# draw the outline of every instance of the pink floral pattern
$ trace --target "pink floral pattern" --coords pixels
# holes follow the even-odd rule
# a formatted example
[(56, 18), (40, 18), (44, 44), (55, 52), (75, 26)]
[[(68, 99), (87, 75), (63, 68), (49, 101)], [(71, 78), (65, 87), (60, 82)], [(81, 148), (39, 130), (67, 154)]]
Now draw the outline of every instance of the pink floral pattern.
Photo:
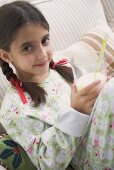
[(54, 127), (54, 125), (58, 116), (58, 112), (66, 107), (70, 106), (70, 97), (71, 88), (69, 84), (54, 70), (50, 70), (50, 75), (46, 80), (42, 82), (41, 86), (46, 89), (47, 95), (47, 103), (41, 105), (37, 107), (30, 107), (31, 100), (29, 94), (25, 93), (28, 103), (24, 105), (23, 104), (19, 96), (17, 91), (11, 87), (9, 88), (7, 93), (4, 99), (1, 109), (2, 113), (0, 119), (5, 128), (10, 136), (13, 140), (21, 145), (24, 149), (37, 169), (50, 170), (61, 169), (66, 169), (72, 158), (79, 143), (80, 139), (72, 137), (62, 132), (58, 129)]
[(75, 169), (82, 170), (114, 170), (114, 111), (112, 103), (114, 104), (114, 78), (112, 78), (105, 86), (103, 90), (99, 96), (92, 113), (93, 117), (89, 124), (85, 135), (83, 138), (84, 141), (84, 138), (87, 142), (86, 141), (85, 145), (79, 147), (77, 152), (76, 153), (78, 163), (79, 164), (75, 165)]

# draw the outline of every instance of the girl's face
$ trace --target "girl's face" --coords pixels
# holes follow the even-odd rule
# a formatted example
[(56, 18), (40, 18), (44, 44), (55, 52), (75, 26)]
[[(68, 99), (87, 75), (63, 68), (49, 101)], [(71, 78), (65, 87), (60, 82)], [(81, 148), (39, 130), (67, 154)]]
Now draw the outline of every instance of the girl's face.
[(16, 68), (17, 74), (20, 79), (24, 81), (34, 81), (39, 82), (46, 78), (46, 77), (49, 73), (49, 64), (51, 60), (52, 56), (52, 49), (48, 30), (43, 27), (44, 26), (33, 24), (27, 24), (21, 28), (16, 35), (15, 39), (11, 45), (10, 50), (10, 52), (8, 53), (10, 61), (14, 66)]

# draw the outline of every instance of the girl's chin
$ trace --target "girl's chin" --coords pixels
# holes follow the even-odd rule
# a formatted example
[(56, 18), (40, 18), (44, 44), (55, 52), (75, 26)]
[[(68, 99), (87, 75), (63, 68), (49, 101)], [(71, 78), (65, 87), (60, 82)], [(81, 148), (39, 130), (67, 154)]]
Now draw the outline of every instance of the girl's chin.
[(40, 70), (39, 68), (37, 72), (42, 73), (40, 74), (45, 74), (49, 72), (49, 67), (42, 67)]

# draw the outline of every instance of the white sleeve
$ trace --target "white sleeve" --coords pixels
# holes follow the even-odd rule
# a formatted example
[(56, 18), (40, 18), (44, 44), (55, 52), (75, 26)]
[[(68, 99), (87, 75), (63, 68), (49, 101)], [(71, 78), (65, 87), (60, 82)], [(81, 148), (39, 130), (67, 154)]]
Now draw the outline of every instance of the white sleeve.
[(72, 108), (68, 107), (70, 108), (66, 108), (64, 111), (60, 111), (58, 115), (58, 118), (55, 124), (55, 127), (67, 134), (75, 137), (80, 137), (84, 134), (85, 128), (89, 118), (89, 115), (84, 114), (77, 111)]

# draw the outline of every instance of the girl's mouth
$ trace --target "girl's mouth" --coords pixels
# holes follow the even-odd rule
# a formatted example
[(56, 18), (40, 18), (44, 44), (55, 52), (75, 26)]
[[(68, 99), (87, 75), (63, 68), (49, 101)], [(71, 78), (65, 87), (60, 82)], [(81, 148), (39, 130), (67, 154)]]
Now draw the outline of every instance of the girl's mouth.
[(49, 60), (45, 60), (47, 61), (44, 61), (38, 64), (37, 64), (33, 66), (41, 67), (45, 66)]

